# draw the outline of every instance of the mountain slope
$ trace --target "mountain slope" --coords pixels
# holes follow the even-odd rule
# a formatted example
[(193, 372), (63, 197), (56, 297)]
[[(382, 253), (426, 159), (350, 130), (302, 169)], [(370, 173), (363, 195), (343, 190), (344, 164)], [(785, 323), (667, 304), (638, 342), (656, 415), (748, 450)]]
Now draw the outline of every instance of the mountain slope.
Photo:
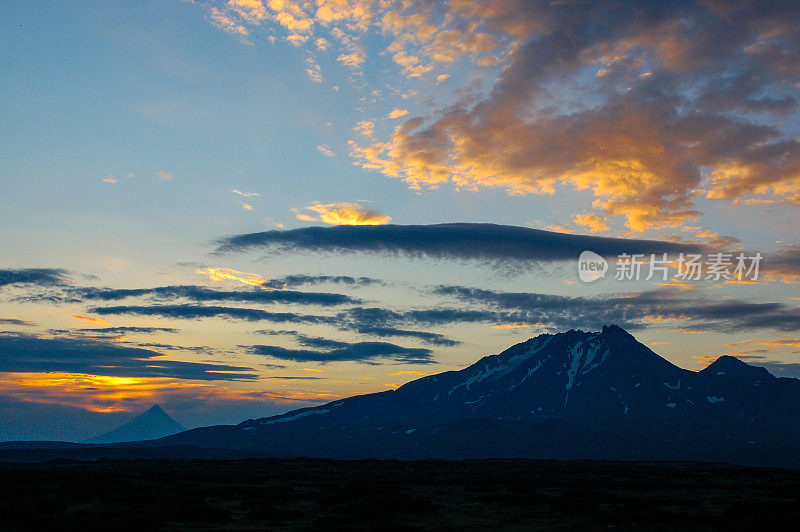
[(269, 418), (246, 421), (236, 426), (207, 427), (182, 433), (154, 443), (257, 450), (277, 455), (341, 457), (446, 458), (528, 457), (638, 459), (701, 459), (777, 465), (800, 462), (800, 380), (774, 377), (764, 369), (750, 366), (732, 357), (722, 357), (703, 372), (686, 371), (666, 361), (619, 327), (609, 326), (598, 332), (570, 331), (554, 335), (542, 335), (482, 359), (470, 367), (417, 379), (395, 390), (354, 397)]
[(85, 441), (84, 443), (100, 444), (148, 440), (152, 440), (175, 434), (187, 430), (168, 415), (164, 411), (159, 405), (154, 405), (148, 410), (126, 423), (110, 431)]

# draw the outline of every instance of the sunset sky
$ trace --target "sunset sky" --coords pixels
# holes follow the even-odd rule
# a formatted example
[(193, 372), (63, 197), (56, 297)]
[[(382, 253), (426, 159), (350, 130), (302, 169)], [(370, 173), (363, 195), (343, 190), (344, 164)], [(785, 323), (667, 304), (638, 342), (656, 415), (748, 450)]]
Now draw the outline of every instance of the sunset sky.
[[(356, 394), (387, 390), (423, 375), (461, 368), (540, 333), (617, 323), (674, 364), (696, 371), (721, 354), (731, 354), (783, 376), (800, 376), (800, 4), (782, 2), (617, 2), (281, 0), (74, 2), (0, 2), (0, 371), (0, 439), (85, 439), (157, 403), (185, 426), (234, 423)], [(672, 267), (681, 253), (763, 255), (758, 278), (681, 280), (671, 268), (667, 279), (615, 280), (616, 255), (667, 253)], [(612, 262), (606, 278), (590, 284), (579, 281), (577, 260), (582, 249), (596, 252)]]

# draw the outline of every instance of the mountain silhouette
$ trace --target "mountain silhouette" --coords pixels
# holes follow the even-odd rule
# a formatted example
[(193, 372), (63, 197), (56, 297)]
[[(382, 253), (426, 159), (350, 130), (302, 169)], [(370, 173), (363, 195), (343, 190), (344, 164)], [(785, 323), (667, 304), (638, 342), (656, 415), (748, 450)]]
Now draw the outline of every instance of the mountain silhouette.
[(175, 434), (187, 430), (172, 418), (158, 405), (154, 405), (146, 411), (128, 422), (110, 431), (87, 440), (83, 443), (101, 444), (148, 440), (152, 440)]
[(357, 396), (272, 417), (247, 421), (234, 426), (217, 426), (194, 429), (154, 442), (150, 445), (181, 445), (249, 451), (277, 456), (304, 456), (342, 458), (517, 458), (691, 460), (725, 461), (758, 465), (800, 465), (800, 379), (777, 378), (763, 368), (749, 365), (733, 357), (724, 356), (700, 372), (685, 370), (659, 356), (618, 326), (609, 326), (598, 332), (570, 331), (557, 334), (542, 334), (458, 371), (450, 371), (414, 380), (395, 390)]

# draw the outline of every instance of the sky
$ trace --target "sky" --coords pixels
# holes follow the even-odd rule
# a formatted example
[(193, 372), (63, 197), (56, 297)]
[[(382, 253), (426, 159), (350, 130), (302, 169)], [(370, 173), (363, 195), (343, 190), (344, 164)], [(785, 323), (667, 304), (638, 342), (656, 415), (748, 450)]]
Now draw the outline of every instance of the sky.
[[(538, 334), (619, 324), (672, 363), (696, 371), (726, 353), (784, 376), (800, 376), (800, 112), (800, 5), (786, 2), (618, 2), (291, 0), (40, 2), (13, 0), (0, 3), (0, 352), (0, 439), (89, 439), (157, 403), (186, 427), (237, 422), (359, 394), (390, 390), (423, 375), (458, 369)], [(582, 251), (606, 272), (587, 283), (580, 273)], [(690, 257), (704, 269), (694, 279), (684, 266)]]

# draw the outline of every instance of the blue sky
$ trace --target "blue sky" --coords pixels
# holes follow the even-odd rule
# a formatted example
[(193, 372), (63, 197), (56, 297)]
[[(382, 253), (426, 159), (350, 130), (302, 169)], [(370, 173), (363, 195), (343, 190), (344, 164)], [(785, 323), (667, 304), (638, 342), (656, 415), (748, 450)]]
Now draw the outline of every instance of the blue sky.
[[(0, 8), (0, 115), (6, 118), (0, 133), (0, 281), (0, 321), (6, 350), (0, 372), (0, 407), (8, 420), (0, 439), (90, 437), (158, 401), (185, 425), (233, 422), (352, 394), (384, 390), (427, 373), (459, 368), (536, 334), (621, 320), (652, 348), (684, 368), (699, 369), (712, 357), (733, 353), (783, 374), (798, 374), (800, 253), (797, 242), (800, 175), (797, 8), (777, 3), (731, 8), (709, 2), (641, 3), (615, 8), (579, 2), (571, 6), (532, 2), (508, 3), (236, 0), (174, 2), (4, 2)], [(764, 253), (762, 278), (755, 284), (603, 281), (586, 285), (577, 280), (575, 260), (549, 257), (556, 244), (544, 243), (526, 260), (509, 259), (484, 245), (506, 238), (498, 233), (469, 232), (468, 256), (446, 253), (433, 257), (414, 247), (422, 234), (438, 243), (442, 233), (415, 233), (375, 254), (357, 247), (371, 232), (353, 234), (352, 250), (309, 249), (300, 243), (217, 252), (219, 240), (233, 235), (354, 224), (365, 230), (385, 224), (487, 223), (620, 239), (648, 253), (637, 241), (648, 238), (720, 252)], [(255, 303), (239, 293), (226, 301), (198, 298), (187, 287), (233, 292), (268, 290), (241, 279), (269, 281), (293, 275), (367, 277), (375, 282), (318, 279), (284, 283), (283, 290), (345, 295), (352, 300), (336, 309), (295, 302)], [(20, 345), (53, 350), (53, 360), (75, 351), (139, 360), (120, 375), (99, 375), (101, 362), (68, 369), (20, 361)], [(146, 313), (141, 308), (167, 305), (227, 307), (293, 314), (283, 322), (253, 321), (223, 313), (210, 318)], [(88, 290), (177, 287), (182, 295), (153, 292), (117, 300), (92, 299)], [(166, 360), (196, 364), (166, 375), (139, 371), (150, 356), (129, 349), (147, 349)], [(201, 364), (243, 368), (249, 378), (196, 379)], [(263, 355), (276, 349), (323, 352), (307, 361)], [(565, 298), (534, 313), (522, 293)], [(209, 267), (238, 271), (222, 281), (199, 272)], [(366, 317), (353, 309), (379, 309), (396, 314)], [(442, 311), (436, 319), (408, 312)], [(485, 313), (469, 317), (454, 310)]]

